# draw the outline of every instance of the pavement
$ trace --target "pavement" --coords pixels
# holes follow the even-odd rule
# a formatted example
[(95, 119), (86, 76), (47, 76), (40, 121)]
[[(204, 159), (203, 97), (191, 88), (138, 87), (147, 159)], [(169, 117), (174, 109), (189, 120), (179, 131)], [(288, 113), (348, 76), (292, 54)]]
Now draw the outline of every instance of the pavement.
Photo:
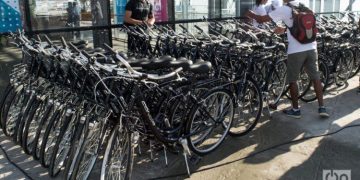
[[(214, 152), (202, 158), (198, 164), (190, 164), (192, 173), (190, 177), (186, 175), (186, 169), (183, 156), (167, 153), (169, 163), (166, 167), (163, 151), (154, 152), (154, 158), (152, 162), (147, 148), (142, 146), (142, 153), (136, 155), (133, 173), (133, 179), (157, 179), (164, 177), (163, 179), (190, 179), (199, 180), (205, 179), (209, 180), (234, 179), (270, 180), (277, 179), (286, 180), (290, 179), (309, 180), (323, 180), (323, 170), (351, 170), (351, 180), (360, 179), (360, 127), (356, 127), (341, 129), (346, 126), (360, 124), (360, 95), (356, 91), (359, 81), (359, 76), (349, 80), (346, 87), (328, 92), (325, 96), (325, 102), (331, 117), (327, 119), (319, 119), (317, 112), (317, 103), (301, 103), (302, 119), (293, 119), (285, 116), (281, 113), (282, 109), (289, 107), (289, 101), (283, 100), (277, 111), (273, 112), (272, 117), (265, 113), (255, 129), (246, 136), (234, 138), (230, 137)], [(46, 169), (23, 152), (19, 146), (15, 144), (0, 131), (0, 144), (10, 159), (33, 179), (50, 179)], [(18, 62), (21, 56), (18, 50), (13, 48), (0, 49), (0, 93), (7, 82), (7, 77), (12, 65)], [(0, 179), (29, 179), (5, 157), (5, 153), (0, 149)], [(99, 179), (99, 169), (97, 164), (89, 179)], [(318, 136), (330, 133), (338, 131), (339, 132), (325, 136)], [(300, 140), (307, 137), (307, 140)]]

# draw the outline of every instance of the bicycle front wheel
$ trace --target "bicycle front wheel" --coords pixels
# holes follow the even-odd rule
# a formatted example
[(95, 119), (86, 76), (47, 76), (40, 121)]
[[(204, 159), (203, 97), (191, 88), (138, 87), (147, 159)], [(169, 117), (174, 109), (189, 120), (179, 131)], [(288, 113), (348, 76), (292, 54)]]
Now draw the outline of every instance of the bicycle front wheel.
[(232, 124), (234, 113), (234, 99), (230, 91), (223, 89), (214, 89), (206, 94), (200, 98), (201, 101), (192, 108), (188, 121), (186, 123), (186, 130), (187, 140), (189, 143), (189, 148), (194, 152), (199, 155), (205, 155), (215, 150), (224, 140)]
[(115, 126), (111, 134), (107, 144), (102, 164), (101, 173), (101, 180), (123, 180), (131, 179), (132, 168), (133, 164), (133, 150), (132, 143), (131, 132), (128, 131), (126, 127), (120, 128), (119, 126)]
[(262, 111), (263, 107), (263, 99), (262, 94), (259, 87), (256, 83), (252, 78), (248, 78), (244, 84), (239, 84), (241, 83), (236, 84), (237, 94), (237, 101), (236, 99), (237, 105), (235, 112), (234, 119), (232, 127), (228, 133), (232, 136), (242, 136), (248, 134), (256, 125), (261, 116)]

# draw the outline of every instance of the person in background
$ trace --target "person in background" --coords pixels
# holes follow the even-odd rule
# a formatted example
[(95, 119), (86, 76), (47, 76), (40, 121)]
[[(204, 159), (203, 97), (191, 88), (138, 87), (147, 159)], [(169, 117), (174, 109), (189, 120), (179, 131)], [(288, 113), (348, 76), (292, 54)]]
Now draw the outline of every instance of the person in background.
[[(73, 4), (73, 15), (74, 27), (80, 27), (81, 13), (81, 8), (78, 2), (76, 1), (74, 1)], [(80, 33), (78, 30), (76, 33), (75, 31), (75, 36), (78, 38), (80, 38)]]
[(273, 11), (277, 8), (281, 6), (281, 4), (280, 0), (272, 0), (270, 5), (266, 6), (266, 10), (267, 14), (268, 14)]
[(74, 13), (73, 15), (74, 11), (73, 8), (73, 4), (72, 2), (68, 2), (68, 6), (66, 10), (67, 10), (68, 17), (67, 18), (67, 22), (66, 26), (71, 27), (73, 26), (74, 20)]
[[(268, 0), (256, 0), (255, 5), (255, 7), (251, 10), (257, 15), (258, 15), (262, 16), (267, 15), (266, 6), (265, 6)], [(258, 28), (259, 24), (254, 18), (253, 22), (253, 26)]]
[[(306, 71), (308, 75), (312, 80), (317, 97), (319, 106), (318, 110), (319, 116), (325, 118), (329, 116), (324, 105), (323, 94), (322, 92), (323, 88), (320, 79), (320, 75), (318, 67), (318, 63), (317, 42), (315, 41), (305, 44), (301, 44), (290, 32), (289, 28), (281, 27), (276, 27), (274, 30), (275, 33), (280, 34), (287, 32), (288, 42), (288, 48), (287, 52), (288, 56), (287, 63), (287, 81), (290, 87), (290, 92), (292, 103), (292, 108), (282, 111), (288, 116), (296, 118), (301, 118), (301, 114), (298, 102), (298, 89), (297, 82), (302, 67), (305, 67)], [(295, 0), (283, 0), (284, 5), (275, 9), (267, 15), (257, 15), (255, 12), (249, 11), (244, 15), (248, 17), (255, 20), (260, 23), (268, 22), (272, 21), (277, 22), (281, 21), (286, 24), (287, 27), (292, 27), (294, 22), (292, 15), (292, 8), (286, 3), (290, 3), (292, 7), (293, 6), (299, 6), (299, 1)]]
[[(138, 25), (145, 23), (151, 26), (155, 23), (155, 19), (153, 11), (153, 5), (148, 2), (148, 0), (131, 0), (126, 4), (125, 11), (124, 24), (129, 26)], [(128, 50), (132, 50), (133, 49), (132, 45), (136, 37), (129, 33), (128, 34)]]

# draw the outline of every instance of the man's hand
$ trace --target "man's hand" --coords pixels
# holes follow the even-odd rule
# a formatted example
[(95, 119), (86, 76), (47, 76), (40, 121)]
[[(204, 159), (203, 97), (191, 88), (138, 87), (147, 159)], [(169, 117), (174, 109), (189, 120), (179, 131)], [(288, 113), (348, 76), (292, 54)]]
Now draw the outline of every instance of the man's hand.
[(275, 33), (278, 34), (284, 34), (286, 29), (287, 28), (281, 27), (276, 27), (274, 30)]
[(244, 14), (245, 16), (246, 17), (251, 19), (255, 19), (256, 14), (253, 12), (253, 11), (249, 10)]
[(155, 20), (154, 22), (153, 18), (149, 19), (145, 22), (150, 26), (154, 25)]

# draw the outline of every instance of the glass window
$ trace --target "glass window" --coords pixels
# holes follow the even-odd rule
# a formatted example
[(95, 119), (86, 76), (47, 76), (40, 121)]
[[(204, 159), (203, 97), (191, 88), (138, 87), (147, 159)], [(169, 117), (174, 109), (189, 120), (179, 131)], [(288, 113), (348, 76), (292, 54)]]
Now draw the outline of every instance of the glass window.
[[(70, 42), (82, 40), (88, 41), (88, 47), (93, 47), (93, 31), (89, 30), (90, 31), (82, 31), (64, 32), (50, 33), (46, 35), (55, 43), (61, 44), (60, 38), (63, 37), (68, 42)], [(45, 41), (45, 37), (44, 39), (40, 34), (40, 39), (41, 37), (42, 41)]]
[(235, 17), (236, 15), (236, 1), (232, 0), (222, 0), (221, 9), (222, 16), (223, 18), (226, 17)]
[(53, 29), (71, 27), (94, 26), (103, 26), (108, 24), (108, 16), (107, 14), (108, 0), (29, 0), (30, 10), (32, 25), (34, 30)]
[(123, 24), (124, 17), (125, 13), (125, 9), (127, 2), (127, 0), (110, 0), (110, 4), (112, 5), (111, 12), (111, 23), (114, 24)]
[(201, 19), (204, 17), (208, 18), (209, 11), (208, 4), (208, 0), (175, 0), (175, 20), (192, 19)]
[(348, 0), (339, 0), (341, 1), (339, 9), (339, 11), (344, 11), (348, 8), (350, 1)]
[(352, 10), (355, 11), (360, 11), (360, 0), (355, 0), (355, 1), (352, 6)]

